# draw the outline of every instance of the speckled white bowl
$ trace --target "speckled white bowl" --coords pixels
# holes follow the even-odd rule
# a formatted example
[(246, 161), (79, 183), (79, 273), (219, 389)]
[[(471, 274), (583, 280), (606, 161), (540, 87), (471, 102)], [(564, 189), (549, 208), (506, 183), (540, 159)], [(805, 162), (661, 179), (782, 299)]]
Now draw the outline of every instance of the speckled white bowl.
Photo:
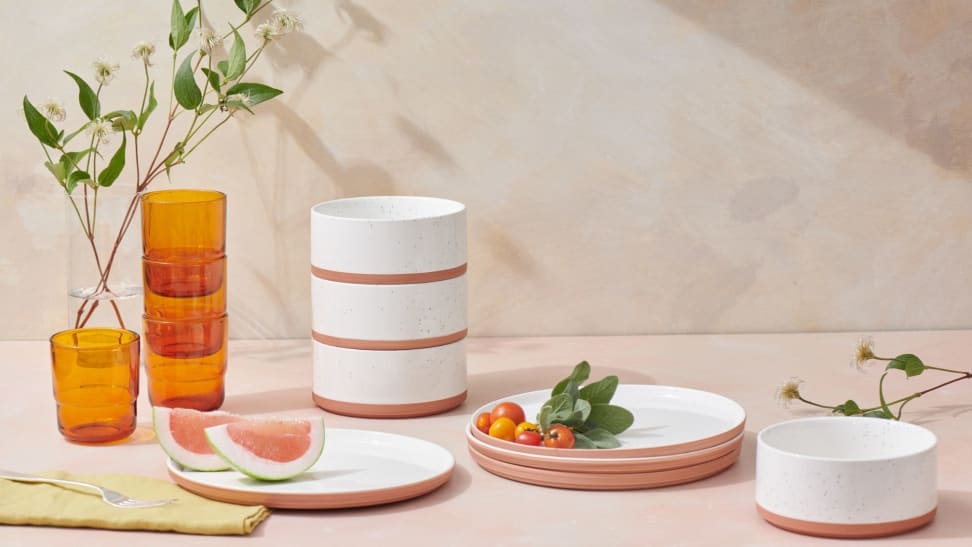
[(422, 416), (446, 411), (462, 403), (466, 396), (466, 362), (465, 339), (454, 343), (433, 347), (409, 350), (377, 351), (349, 349), (313, 342), (313, 396), (318, 405), (332, 412), (355, 416), (383, 418)]
[(311, 266), (332, 272), (356, 274), (410, 274), (442, 271), (466, 265), (466, 211), (463, 203), (439, 198), (411, 196), (372, 196), (340, 199), (317, 204), (311, 209)]
[(467, 326), (467, 292), (466, 275), (436, 282), (395, 285), (360, 284), (335, 282), (311, 276), (312, 328), (318, 341), (358, 349), (409, 349), (453, 341), (464, 336)]
[(757, 441), (756, 482), (756, 503), (759, 513), (772, 524), (791, 531), (816, 536), (850, 538), (877, 537), (897, 534), (925, 525), (934, 518), (937, 505), (936, 436), (925, 428), (903, 422), (862, 417), (818, 417), (793, 420), (776, 424), (761, 431)]

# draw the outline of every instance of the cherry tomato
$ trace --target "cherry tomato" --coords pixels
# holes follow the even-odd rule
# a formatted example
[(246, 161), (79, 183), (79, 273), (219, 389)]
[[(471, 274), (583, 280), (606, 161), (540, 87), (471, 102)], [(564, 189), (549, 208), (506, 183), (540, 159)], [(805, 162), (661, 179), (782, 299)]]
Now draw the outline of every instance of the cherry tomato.
[(489, 431), (492, 421), (489, 413), (485, 412), (478, 415), (476, 419), (475, 424), (476, 428), (483, 433), (488, 435)]
[(539, 432), (535, 430), (525, 430), (517, 435), (515, 438), (515, 443), (536, 446), (540, 446), (543, 439)]
[(498, 438), (509, 441), (514, 441), (516, 424), (510, 418), (504, 417), (500, 417), (492, 422), (488, 434), (492, 437)]
[(569, 427), (559, 424), (555, 424), (549, 428), (543, 439), (544, 446), (552, 448), (573, 448), (575, 443), (575, 438), (573, 432)]
[(494, 407), (491, 412), (491, 420), (493, 422), (502, 417), (506, 417), (510, 419), (514, 422), (514, 425), (525, 421), (525, 412), (521, 406), (512, 402), (501, 402)]
[(530, 422), (521, 422), (516, 426), (515, 434), (518, 436), (525, 431), (530, 431), (539, 432), (539, 428), (537, 425)]

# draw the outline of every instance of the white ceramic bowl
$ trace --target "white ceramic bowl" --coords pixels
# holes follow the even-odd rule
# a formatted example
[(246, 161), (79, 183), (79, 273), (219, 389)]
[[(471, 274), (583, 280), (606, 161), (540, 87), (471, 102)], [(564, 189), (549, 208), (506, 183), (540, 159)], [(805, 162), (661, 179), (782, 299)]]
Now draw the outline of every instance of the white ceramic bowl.
[(428, 415), (446, 411), (463, 403), (466, 395), (466, 364), (465, 339), (451, 344), (412, 350), (377, 351), (349, 349), (313, 342), (313, 396), (318, 405), (327, 410), (342, 414), (366, 417), (407, 417)]
[(332, 272), (356, 274), (409, 274), (442, 271), (466, 265), (466, 213), (464, 204), (446, 199), (411, 196), (373, 196), (341, 199), (317, 204), (311, 210), (311, 266)]
[(925, 428), (903, 422), (861, 417), (820, 417), (793, 420), (776, 424), (760, 431), (757, 442), (756, 483), (756, 505), (761, 515), (772, 524), (791, 531), (817, 536), (851, 538), (895, 535), (925, 525), (934, 518), (937, 505), (936, 436)]
[(333, 345), (361, 349), (409, 349), (445, 343), (464, 337), (467, 326), (467, 292), (466, 275), (443, 281), (398, 285), (378, 285), (335, 282), (311, 276), (312, 326), (316, 340)]

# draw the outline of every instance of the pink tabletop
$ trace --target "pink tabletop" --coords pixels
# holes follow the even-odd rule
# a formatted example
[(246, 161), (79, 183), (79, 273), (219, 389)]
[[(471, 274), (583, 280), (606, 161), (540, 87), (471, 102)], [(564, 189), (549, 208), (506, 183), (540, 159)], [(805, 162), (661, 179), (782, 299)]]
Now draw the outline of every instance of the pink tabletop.
[[(710, 335), (471, 339), (468, 347), (469, 397), (465, 404), (450, 413), (426, 418), (394, 420), (366, 420), (333, 415), (317, 409), (311, 398), (311, 341), (231, 341), (225, 411), (280, 416), (325, 415), (329, 427), (379, 430), (422, 438), (447, 447), (458, 460), (454, 476), (446, 486), (424, 497), (387, 506), (337, 511), (276, 511), (250, 537), (188, 537), (157, 533), (0, 526), (0, 546), (167, 546), (188, 541), (188, 545), (454, 545), (816, 545), (827, 541), (784, 532), (762, 521), (754, 507), (755, 434), (766, 425), (800, 416), (821, 414), (806, 407), (781, 408), (774, 399), (775, 387), (792, 375), (804, 378), (803, 395), (833, 403), (850, 397), (869, 402), (876, 397), (877, 368), (862, 374), (849, 365), (858, 334)], [(550, 387), (584, 358), (593, 364), (593, 378), (616, 373), (623, 383), (683, 386), (721, 393), (745, 406), (748, 416), (742, 454), (737, 464), (722, 474), (700, 482), (652, 490), (616, 492), (569, 491), (522, 484), (496, 477), (478, 467), (468, 455), (464, 430), (473, 409), (503, 396)], [(4, 400), (0, 406), (0, 467), (25, 472), (58, 469), (81, 473), (126, 472), (167, 479), (164, 456), (152, 437), (147, 392), (143, 386), (139, 409), (139, 429), (131, 440), (111, 446), (84, 446), (66, 443), (56, 431), (47, 341), (41, 342), (0, 342), (0, 368), (4, 376)], [(930, 527), (879, 542), (883, 545), (970, 545), (972, 528), (972, 380), (947, 387), (909, 405), (905, 417), (934, 431), (939, 437), (939, 513)], [(972, 369), (972, 361), (963, 358), (972, 346), (972, 331), (877, 333), (875, 337), (878, 354), (916, 353), (927, 363), (949, 368)], [(928, 384), (923, 377), (891, 380), (888, 387), (895, 394), (911, 393)]]

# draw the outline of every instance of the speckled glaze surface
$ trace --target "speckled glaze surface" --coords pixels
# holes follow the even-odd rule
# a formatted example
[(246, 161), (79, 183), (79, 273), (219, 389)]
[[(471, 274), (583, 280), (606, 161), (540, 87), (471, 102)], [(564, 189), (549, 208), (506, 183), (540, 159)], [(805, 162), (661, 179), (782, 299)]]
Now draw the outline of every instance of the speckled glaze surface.
[[(760, 432), (757, 442), (756, 485), (756, 503), (762, 514), (772, 523), (783, 526), (789, 521), (809, 523), (810, 527), (788, 527), (794, 531), (818, 535), (835, 535), (827, 532), (834, 525), (844, 525), (842, 537), (872, 537), (902, 532), (927, 523), (933, 517), (937, 502), (937, 483), (936, 436), (924, 428), (904, 422), (858, 417), (821, 417), (792, 420), (769, 426)], [(854, 527), (858, 525), (874, 533), (854, 536)], [(903, 528), (894, 524), (901, 522), (914, 524)], [(875, 528), (872, 524), (893, 524)]]
[(402, 340), (425, 339), (449, 335), (465, 330), (467, 325), (467, 288), (466, 275), (443, 281), (398, 285), (381, 285), (342, 283), (311, 277), (312, 291), (312, 330), (328, 336), (359, 340)]
[(349, 349), (313, 342), (313, 394), (327, 399), (368, 404), (402, 404), (441, 400), (460, 394), (466, 390), (466, 340), (461, 340), (452, 344), (412, 350), (381, 351)]
[(340, 199), (317, 204), (311, 210), (311, 262), (313, 266), (331, 271), (361, 274), (393, 274), (430, 272), (454, 268), (466, 263), (466, 210), (464, 204), (446, 199), (412, 196), (371, 196)]

